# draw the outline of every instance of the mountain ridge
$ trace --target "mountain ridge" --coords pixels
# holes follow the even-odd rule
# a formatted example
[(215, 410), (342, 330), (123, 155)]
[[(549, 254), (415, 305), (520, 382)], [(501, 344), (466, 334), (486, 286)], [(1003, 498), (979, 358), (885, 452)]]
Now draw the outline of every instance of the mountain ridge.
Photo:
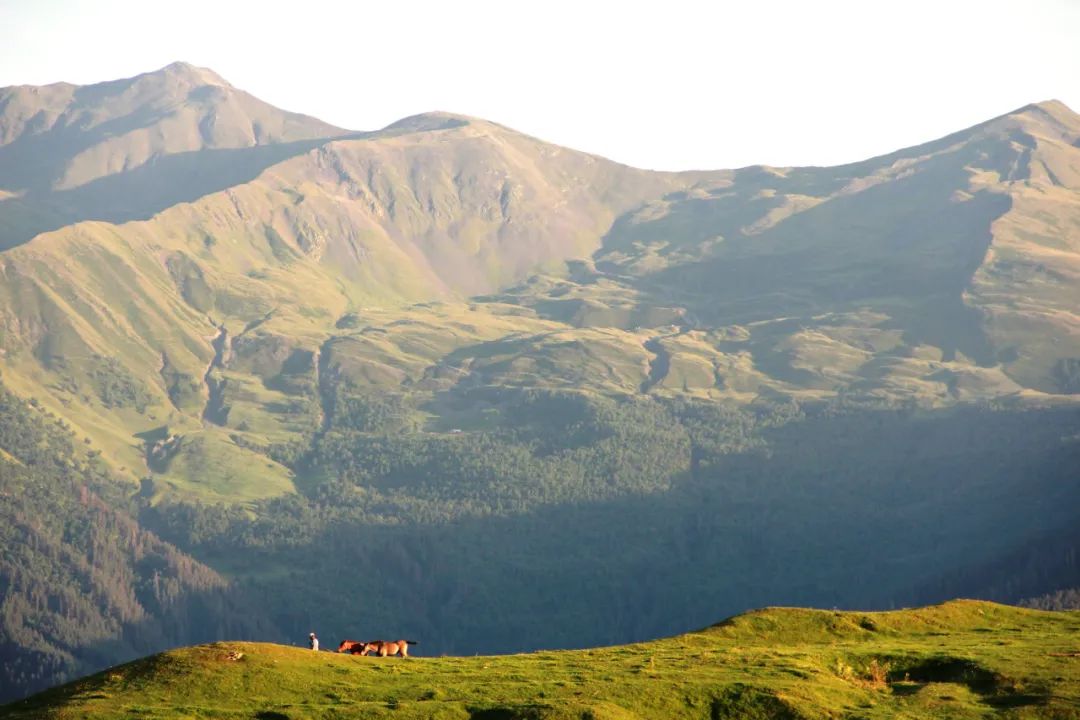
[[(190, 86), (217, 86), (233, 90), (238, 90), (214, 70), (178, 60), (158, 69), (119, 79), (82, 85), (63, 81), (40, 85), (16, 85), (0, 87), (0, 102), (11, 101), (3, 95), (19, 89), (36, 94), (53, 89), (102, 89), (116, 87), (128, 87), (144, 80), (151, 81), (162, 78), (179, 81)], [(1063, 102), (1055, 98), (1029, 103), (964, 129), (945, 135), (937, 143), (1001, 122), (1007, 118), (1038, 113), (1048, 117), (1080, 136), (1080, 129), (1075, 127), (1080, 121), (1080, 116)], [(382, 131), (418, 122), (433, 123), (437, 121), (464, 123), (475, 122), (498, 125), (485, 119), (445, 110), (431, 110), (404, 117), (385, 126)], [(812, 165), (808, 166), (751, 164), (737, 169), (745, 170), (757, 168), (793, 169), (798, 167), (823, 169), (847, 167), (886, 158), (930, 143), (922, 143), (874, 156), (868, 159), (835, 165)], [(688, 168), (674, 171), (649, 171), (671, 173), (706, 173), (718, 171), (725, 168)], [(11, 142), (12, 127), (0, 123), (0, 146)], [(347, 133), (357, 131), (348, 131), (317, 121), (333, 132)], [(288, 112), (289, 115), (314, 119), (300, 113)]]
[(1077, 634), (1076, 613), (1046, 613), (981, 602), (955, 601), (936, 606), (886, 612), (844, 612), (771, 607), (736, 616), (701, 631), (632, 645), (499, 656), (394, 659), (355, 657), (264, 643), (223, 642), (175, 650), (120, 666), (0, 709), (5, 718), (38, 718), (61, 712), (108, 718), (134, 708), (162, 714), (198, 710), (222, 717), (258, 716), (328, 716), (344, 711), (412, 717), (451, 715), (471, 718), (660, 717), (710, 718), (861, 716), (870, 708), (878, 715), (920, 718), (1007, 713), (1009, 717), (1074, 717), (1078, 679), (1067, 663), (1046, 663), (1045, 656), (1068, 657), (1060, 642)]
[[(709, 172), (653, 173), (546, 143), (487, 121), (439, 111), (403, 118), (380, 131), (293, 141), (247, 150), (201, 150), (172, 156), (197, 160), (222, 152), (265, 153), (255, 165), (134, 222), (69, 224), (4, 254), (9, 306), (4, 347), (10, 362), (33, 374), (30, 356), (46, 367), (66, 352), (41, 345), (63, 335), (77, 354), (99, 356), (130, 346), (123, 364), (144, 384), (172, 425), (192, 428), (191, 409), (164, 397), (176, 381), (161, 378), (157, 365), (167, 365), (193, 400), (213, 354), (208, 341), (226, 327), (234, 339), (251, 326), (300, 352), (314, 353), (341, 333), (333, 323), (358, 309), (488, 299), (470, 310), (470, 325), (493, 324), (501, 303), (521, 307), (523, 326), (617, 327), (602, 340), (647, 370), (618, 370), (622, 388), (751, 399), (763, 390), (812, 397), (844, 387), (900, 397), (931, 392), (945, 402), (1072, 388), (1071, 359), (1080, 356), (1080, 324), (1068, 302), (1067, 279), (1079, 257), (1070, 244), (990, 239), (1012, 211), (1033, 225), (1049, 201), (1042, 187), (1072, 192), (1067, 139), (1080, 120), (1056, 100), (1030, 105), (922, 146), (835, 168), (750, 168)], [(119, 422), (107, 443), (132, 467), (140, 446), (122, 438), (154, 427), (104, 408), (92, 411), (91, 435)], [(118, 82), (123, 85), (202, 83), (204, 70), (183, 63)], [(872, 263), (891, 268), (894, 299), (879, 281), (858, 280), (843, 301), (825, 278), (854, 278)], [(1022, 275), (1053, 251), (1062, 279), (1034, 287)], [(1037, 343), (1038, 355), (1024, 355), (1015, 324), (1034, 313), (1044, 329), (1022, 342)], [(785, 317), (800, 318), (805, 331), (748, 330), (750, 324)], [(708, 335), (717, 322), (750, 339), (727, 350)], [(930, 207), (946, 229), (983, 228), (962, 243), (927, 224)], [(683, 325), (683, 334), (634, 332), (663, 319)], [(140, 314), (123, 321), (97, 298), (110, 298)], [(227, 154), (200, 177), (243, 165)], [(91, 263), (67, 268), (49, 258), (55, 252)], [(43, 381), (13, 379), (14, 386), (38, 395)], [(1018, 314), (1013, 297), (1023, 294), (1039, 302)], [(538, 335), (523, 347), (527, 354), (551, 343)], [(825, 372), (813, 357), (832, 357), (835, 369)], [(23, 311), (16, 297), (39, 297)], [(669, 362), (650, 366), (654, 349)], [(915, 243), (904, 250), (901, 233), (910, 233)], [(547, 276), (547, 290), (526, 281)], [(997, 297), (1007, 278), (1011, 295)]]

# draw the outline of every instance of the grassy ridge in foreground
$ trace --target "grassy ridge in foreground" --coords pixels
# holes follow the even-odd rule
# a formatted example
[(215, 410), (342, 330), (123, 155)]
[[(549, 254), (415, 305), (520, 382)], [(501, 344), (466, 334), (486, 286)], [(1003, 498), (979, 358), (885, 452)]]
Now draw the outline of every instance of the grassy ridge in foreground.
[(552, 651), (497, 657), (383, 658), (353, 657), (260, 643), (219, 643), (176, 650), (124, 665), (0, 709), (1, 718), (135, 717), (302, 718), (323, 717), (466, 718), (969, 718), (1080, 718), (1080, 612), (1049, 613), (974, 601), (956, 601), (923, 609), (872, 613), (772, 608), (745, 614), (699, 632), (647, 643), (577, 651)]

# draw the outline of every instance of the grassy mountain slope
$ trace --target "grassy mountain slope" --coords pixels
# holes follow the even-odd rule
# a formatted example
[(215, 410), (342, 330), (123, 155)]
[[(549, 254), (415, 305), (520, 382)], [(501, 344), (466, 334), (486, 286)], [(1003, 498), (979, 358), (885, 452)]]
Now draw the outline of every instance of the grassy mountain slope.
[[(120, 225), (81, 223), (5, 253), (4, 349), (21, 393), (53, 396), (126, 473), (142, 473), (146, 433), (183, 434), (194, 441), (181, 450), (204, 458), (244, 437), (256, 445), (292, 440), (319, 426), (327, 387), (319, 368), (334, 347), (335, 369), (350, 366), (349, 383), (386, 389), (436, 391), (461, 386), (573, 387), (602, 393), (684, 395), (748, 402), (762, 396), (825, 399), (839, 395), (934, 405), (990, 398), (1071, 395), (1077, 350), (1070, 268), (1075, 261), (1070, 179), (1075, 116), (1057, 104), (1031, 107), (924, 146), (840, 169), (749, 169), (732, 173), (665, 175), (645, 173), (544, 144), (482, 121), (439, 114), (414, 117), (366, 138), (334, 141), (269, 168), (253, 181), (168, 209), (148, 221)], [(1018, 245), (1011, 230), (1040, 212), (1060, 224), (1050, 273), (1036, 286), (1000, 269), (1052, 241)], [(88, 391), (97, 376), (114, 371), (135, 395), (123, 408)], [(264, 460), (266, 495), (289, 490), (289, 472)], [(243, 498), (261, 494), (247, 458), (235, 470)], [(425, 304), (486, 293), (462, 309)], [(182, 463), (173, 474), (178, 487), (194, 488)], [(216, 361), (215, 337), (229, 346)], [(101, 371), (106, 356), (121, 363)]]
[(511, 656), (395, 659), (326, 654), (268, 644), (221, 643), (178, 650), (119, 667), (0, 710), (2, 718), (197, 716), (287, 718), (337, 717), (359, 713), (372, 717), (521, 718), (933, 718), (1069, 718), (1080, 717), (1080, 675), (1074, 655), (1080, 636), (1078, 613), (1050, 613), (961, 600), (935, 607), (884, 613), (837, 612), (774, 608), (741, 615), (702, 631), (642, 644)]
[(675, 196), (619, 220), (596, 258), (596, 266), (611, 276), (641, 278), (632, 285), (651, 292), (653, 305), (686, 305), (694, 314), (694, 326), (735, 326), (730, 349), (768, 356), (774, 369), (766, 375), (818, 392), (844, 387), (860, 393), (913, 394), (920, 392), (941, 400), (1016, 393), (1026, 388), (1051, 393), (1074, 393), (1070, 371), (1078, 354), (1076, 272), (1080, 217), (1077, 213), (1080, 119), (1058, 102), (1027, 107), (935, 142), (857, 164), (833, 168), (751, 168), (737, 172), (733, 180), (700, 187), (688, 196)]
[[(4, 254), (3, 346), (15, 389), (59, 404), (76, 425), (96, 439), (120, 472), (141, 473), (147, 437), (181, 432), (192, 440), (182, 451), (233, 444), (214, 427), (254, 428), (262, 442), (286, 439), (319, 424), (314, 362), (344, 316), (420, 301), (461, 297), (515, 283), (540, 267), (558, 272), (566, 258), (590, 253), (615, 215), (688, 179), (682, 176), (647, 173), (546, 144), (481, 121), (436, 114), (408, 119), (370, 137), (333, 142), (272, 167), (250, 182), (169, 208), (150, 220), (119, 225), (85, 222), (41, 236)], [(491, 339), (493, 327), (513, 332), (495, 310), (473, 313), (474, 336)], [(288, 473), (269, 461), (269, 494), (288, 488)], [(312, 376), (292, 384), (273, 385), (284, 361), (293, 374)], [(285, 353), (244, 366), (244, 354)], [(450, 348), (461, 342), (450, 333), (438, 345)], [(240, 476), (253, 464), (245, 458), (234, 464)], [(103, 396), (101, 382), (125, 391)], [(428, 325), (441, 321), (432, 311)]]
[[(968, 408), (934, 412), (831, 407), (812, 411), (789, 406), (745, 410), (699, 401), (684, 404), (653, 399), (621, 402), (568, 393), (480, 389), (445, 411), (459, 425), (419, 432), (401, 396), (342, 397), (329, 430), (289, 464), (298, 470), (300, 494), (257, 503), (254, 518), (240, 511), (163, 501), (142, 514), (143, 524), (258, 592), (288, 635), (303, 634), (314, 617), (324, 632), (345, 633), (361, 618), (364, 628), (392, 627), (428, 638), (428, 653), (510, 652), (523, 649), (522, 640), (557, 647), (605, 644), (662, 635), (762, 604), (886, 608), (934, 601), (976, 591), (994, 599), (1013, 600), (1053, 590), (1075, 565), (1075, 543), (1069, 542), (1080, 494), (1075, 471), (1080, 417), (1065, 408), (1015, 411)], [(355, 595), (341, 592), (342, 576), (392, 578)]]
[[(1015, 118), (1016, 179), (1010, 185), (1011, 208), (993, 224), (994, 240), (983, 262), (973, 276), (968, 298), (971, 305), (982, 312), (987, 338), (1005, 364), (1008, 374), (1021, 384), (1049, 392), (1076, 394), (1080, 389), (1080, 315), (1077, 310), (1080, 282), (1080, 201), (1080, 117), (1061, 104), (1052, 102), (1029, 107)], [(993, 177), (980, 182), (993, 183)]]

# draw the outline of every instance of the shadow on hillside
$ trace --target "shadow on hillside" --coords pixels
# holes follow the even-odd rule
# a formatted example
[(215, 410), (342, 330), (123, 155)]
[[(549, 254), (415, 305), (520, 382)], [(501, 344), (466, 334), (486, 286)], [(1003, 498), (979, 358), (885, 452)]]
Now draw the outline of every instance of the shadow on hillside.
[(371, 133), (357, 133), (337, 138), (326, 138), (235, 149), (206, 149), (157, 157), (136, 168), (103, 177), (76, 188), (59, 191), (49, 190), (46, 163), (36, 166), (43, 176), (25, 178), (27, 190), (23, 196), (0, 201), (0, 250), (24, 244), (38, 234), (58, 229), (72, 223), (95, 220), (117, 223), (146, 219), (178, 203), (191, 202), (203, 196), (251, 181), (269, 167), (333, 141), (368, 137)]
[[(82, 643), (65, 638), (51, 638), (46, 630), (42, 635), (58, 645), (54, 649), (39, 651), (7, 643), (0, 649), (6, 675), (35, 679), (0, 684), (0, 703), (8, 703), (53, 688), (41, 702), (54, 702), (57, 696), (75, 691), (71, 684), (54, 688), (59, 683), (68, 683), (81, 677), (172, 648), (224, 640), (241, 640), (284, 642), (288, 640), (258, 605), (255, 598), (242, 589), (235, 587), (184, 592), (174, 597), (168, 607), (157, 609), (157, 614), (138, 622), (125, 623), (119, 635)], [(34, 707), (40, 700), (36, 699), (14, 706), (20, 710)], [(170, 579), (161, 579), (154, 582), (168, 583)]]
[[(275, 499), (260, 519), (195, 552), (200, 560), (223, 571), (241, 568), (248, 578), (247, 595), (185, 594), (152, 620), (125, 627), (121, 637), (78, 649), (89, 671), (170, 647), (226, 639), (299, 642), (315, 630), (328, 648), (343, 638), (402, 636), (419, 640), (416, 655), (489, 653), (616, 644), (685, 632), (750, 608), (776, 604), (871, 609), (926, 604), (958, 595), (982, 595), (996, 580), (1007, 580), (1006, 594), (1035, 595), (1048, 577), (1017, 572), (1032, 565), (1027, 549), (1014, 561), (978, 576), (964, 571), (1004, 557), (1029, 543), (1035, 558), (1076, 537), (1074, 511), (1080, 496), (1075, 474), (1076, 441), (1080, 420), (1074, 409), (1014, 412), (969, 408), (928, 413), (899, 410), (822, 416), (765, 430), (770, 450), (711, 455), (672, 480), (670, 491), (577, 503), (570, 501), (517, 510), (479, 503), (476, 516), (421, 519), (408, 511), (393, 494), (380, 495), (364, 483), (319, 507), (296, 497)], [(187, 529), (210, 538), (215, 513), (189, 517)], [(153, 528), (154, 509), (146, 508), (142, 525)], [(928, 578), (949, 578), (950, 584), (927, 585)], [(438, 511), (438, 501), (420, 509)]]
[[(431, 518), (438, 502), (417, 506), (430, 516), (421, 522), (402, 504), (400, 488), (360, 481), (358, 492), (332, 501), (338, 507), (306, 510), (291, 502), (284, 518), (302, 518), (309, 529), (320, 515), (334, 518), (301, 544), (291, 539), (272, 548), (274, 534), (289, 531), (291, 519), (249, 548), (219, 547), (233, 565), (263, 563), (293, 570), (287, 579), (253, 577), (254, 591), (298, 617), (277, 624), (294, 637), (313, 621), (325, 642), (347, 637), (400, 635), (418, 639), (418, 655), (494, 653), (613, 644), (675, 634), (754, 607), (777, 605), (882, 609), (927, 603), (982, 592), (989, 584), (974, 576), (946, 587), (928, 583), (1004, 556), (1049, 528), (1068, 528), (1080, 493), (1070, 462), (1076, 446), (1062, 440), (1063, 427), (1078, 428), (1076, 411), (1045, 414), (1035, 428), (1033, 414), (973, 410), (926, 413), (893, 411), (826, 417), (769, 431), (770, 451), (716, 456), (692, 475), (674, 476), (671, 490), (588, 502), (567, 501), (493, 515), (490, 505), (477, 506), (481, 516)], [(379, 578), (358, 593), (341, 577)], [(1034, 594), (1046, 577), (1036, 577), (1011, 592)]]
[[(168, 115), (159, 108), (146, 106), (126, 115), (103, 122), (93, 127), (85, 127), (81, 124), (59, 125), (38, 133), (27, 132), (11, 143), (0, 147), (0, 168), (4, 168), (1, 177), (4, 187), (10, 189), (16, 188), (33, 193), (46, 192), (55, 181), (59, 180), (65, 167), (71, 159), (86, 150), (113, 137), (122, 136), (139, 129), (148, 128), (164, 119)], [(92, 103), (123, 87), (129, 81), (121, 80), (77, 89), (74, 99)]]

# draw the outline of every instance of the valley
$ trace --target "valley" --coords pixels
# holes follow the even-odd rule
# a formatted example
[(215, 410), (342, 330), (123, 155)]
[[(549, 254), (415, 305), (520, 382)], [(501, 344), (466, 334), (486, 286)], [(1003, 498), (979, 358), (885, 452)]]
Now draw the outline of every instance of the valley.
[(317, 624), (325, 637), (363, 625), (424, 636), (426, 653), (464, 655), (607, 646), (667, 637), (752, 608), (779, 604), (883, 610), (971, 596), (1012, 603), (1080, 587), (1076, 507), (1080, 507), (1080, 116), (1056, 100), (1034, 104), (925, 144), (839, 167), (651, 172), (554, 145), (485, 120), (440, 112), (411, 116), (378, 131), (354, 132), (272, 107), (204, 69), (180, 63), (135, 77), (87, 86), (0, 89), (0, 509), (14, 553), (0, 564), (4, 701), (166, 647), (220, 640), (290, 642)]

